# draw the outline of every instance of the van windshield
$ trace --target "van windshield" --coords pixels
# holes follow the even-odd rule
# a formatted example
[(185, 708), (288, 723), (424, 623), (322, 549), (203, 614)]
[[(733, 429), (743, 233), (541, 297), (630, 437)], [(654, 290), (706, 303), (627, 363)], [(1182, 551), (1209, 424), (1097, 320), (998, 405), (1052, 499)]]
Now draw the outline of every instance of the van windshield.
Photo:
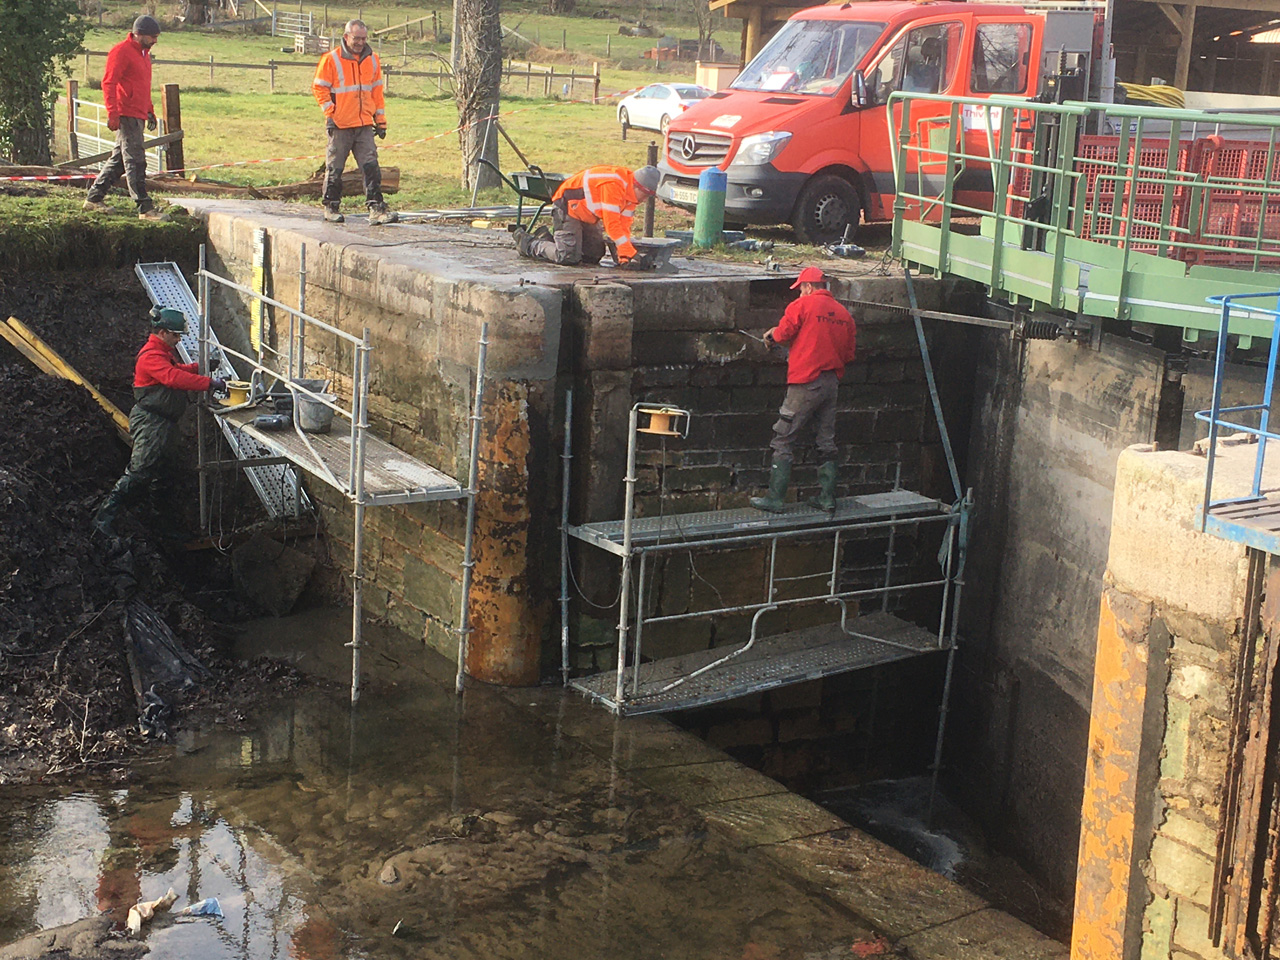
[(767, 91), (828, 96), (835, 95), (850, 74), (884, 30), (885, 23), (815, 20), (789, 20), (730, 86), (737, 90)]

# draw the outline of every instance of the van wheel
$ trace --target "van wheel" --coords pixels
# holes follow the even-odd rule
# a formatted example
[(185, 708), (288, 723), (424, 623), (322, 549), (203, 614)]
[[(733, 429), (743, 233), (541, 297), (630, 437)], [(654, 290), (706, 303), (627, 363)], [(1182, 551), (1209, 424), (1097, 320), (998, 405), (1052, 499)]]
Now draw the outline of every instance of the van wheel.
[(800, 243), (820, 245), (838, 242), (843, 237), (846, 227), (852, 223), (855, 232), (860, 219), (861, 208), (857, 191), (848, 181), (836, 175), (823, 175), (811, 179), (800, 192), (792, 225)]

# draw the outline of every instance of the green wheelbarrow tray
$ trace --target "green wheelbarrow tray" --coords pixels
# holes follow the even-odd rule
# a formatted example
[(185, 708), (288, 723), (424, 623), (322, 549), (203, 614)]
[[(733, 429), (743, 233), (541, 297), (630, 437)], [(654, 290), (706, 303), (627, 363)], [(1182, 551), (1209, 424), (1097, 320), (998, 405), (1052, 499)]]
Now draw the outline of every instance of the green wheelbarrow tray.
[(529, 223), (530, 231), (563, 182), (568, 179), (567, 175), (558, 173), (546, 173), (538, 166), (531, 164), (528, 170), (514, 172), (506, 176), (495, 164), (484, 158), (477, 158), (476, 162), (488, 166), (517, 196), (517, 227), (522, 226), (523, 204), (526, 199), (537, 201), (540, 205)]

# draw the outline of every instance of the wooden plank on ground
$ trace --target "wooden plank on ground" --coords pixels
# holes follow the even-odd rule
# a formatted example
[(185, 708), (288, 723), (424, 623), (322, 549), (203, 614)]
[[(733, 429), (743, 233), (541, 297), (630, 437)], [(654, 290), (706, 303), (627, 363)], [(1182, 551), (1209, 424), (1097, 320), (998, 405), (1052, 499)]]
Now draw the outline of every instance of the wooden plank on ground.
[[(44, 372), (67, 379), (85, 388), (99, 405), (111, 416), (120, 435), (128, 442), (129, 438), (129, 422), (127, 416), (22, 322), (10, 316), (5, 324), (0, 324), (0, 333)], [(16, 341), (21, 341), (23, 345), (19, 346)]]

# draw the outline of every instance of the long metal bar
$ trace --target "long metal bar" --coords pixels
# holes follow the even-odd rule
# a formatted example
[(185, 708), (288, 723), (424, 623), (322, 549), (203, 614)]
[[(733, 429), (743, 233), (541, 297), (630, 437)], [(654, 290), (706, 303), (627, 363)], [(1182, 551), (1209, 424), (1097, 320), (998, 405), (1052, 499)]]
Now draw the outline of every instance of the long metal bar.
[[(819, 594), (803, 597), (775, 600), (770, 603), (753, 603), (647, 618), (646, 623), (653, 624), (748, 612), (766, 605), (775, 607), (800, 605), (825, 600), (848, 599), (879, 596), (885, 592), (884, 587), (871, 587), (855, 590), (841, 591), (834, 594)], [(905, 592), (910, 590), (936, 587), (944, 585), (947, 581), (942, 578), (905, 584), (898, 584), (888, 588), (888, 592)]]
[[(295, 354), (294, 346), (296, 334), (297, 320), (297, 315), (290, 313), (289, 318), (290, 326), (289, 333), (290, 339), (289, 344), (287, 369), (290, 380), (295, 379), (301, 376), (299, 365), (300, 357)], [(306, 243), (300, 246), (299, 261), (298, 296), (298, 313), (304, 315), (306, 311), (307, 256)]]
[(625, 492), (622, 555), (622, 564), (619, 603), (617, 670), (615, 699), (620, 705), (623, 701), (624, 692), (630, 596), (630, 575), (632, 560), (632, 528), (634, 517), (634, 492), (637, 479), (635, 472), (638, 416), (641, 404), (637, 403), (632, 408), (629, 414), (627, 468), (624, 478)]
[[(926, 824), (931, 826), (942, 762), (942, 757), (958, 641), (958, 623), (964, 577), (964, 570), (967, 548), (961, 540), (959, 551), (959, 557), (954, 576), (955, 586), (950, 612), (950, 637), (935, 747)], [(951, 579), (952, 553), (957, 541), (962, 536), (964, 523), (972, 501), (972, 489), (969, 489), (961, 505), (962, 519), (960, 526), (952, 527), (947, 559), (947, 576)], [(943, 607), (943, 617), (947, 615), (947, 609)]]
[(648, 566), (646, 553), (641, 552), (639, 560), (639, 570), (636, 600), (635, 633), (633, 644), (633, 660), (635, 668), (633, 672), (633, 695), (638, 695), (640, 688), (640, 667), (642, 655), (642, 636), (645, 619), (644, 615)]
[(349, 342), (354, 346), (361, 346), (361, 339), (339, 328), (313, 317), (307, 316), (297, 308), (289, 306), (271, 297), (253, 290), (243, 285), (219, 276), (209, 271), (204, 271), (205, 275), (210, 279), (228, 288), (261, 301), (266, 304), (286, 312), (298, 315), (310, 323)]
[(775, 604), (758, 609), (753, 617), (749, 639), (745, 645), (718, 659), (690, 673), (667, 684), (658, 691), (659, 694), (668, 692), (699, 676), (724, 664), (747, 652), (752, 648), (758, 637), (757, 633), (759, 619), (766, 613), (778, 608)]
[(561, 543), (561, 587), (560, 604), (561, 626), (562, 680), (567, 685), (570, 671), (569, 654), (569, 534), (568, 529), (571, 482), (573, 387), (569, 386), (566, 390), (563, 452), (561, 456), (562, 462), (561, 517), (560, 537)]
[(1263, 399), (1259, 416), (1259, 431), (1263, 439), (1259, 443), (1255, 463), (1255, 470), (1251, 490), (1251, 495), (1256, 496), (1260, 494), (1267, 444), (1265, 438), (1269, 436), (1270, 412), (1274, 390), (1277, 357), (1280, 350), (1280, 316), (1274, 325), (1270, 341), (1268, 365), (1265, 381)]
[(954, 454), (944, 416), (930, 357), (928, 346), (919, 312), (918, 302), (910, 269), (904, 265), (904, 272), (921, 358), (932, 405), (954, 493), (955, 500), (960, 500), (963, 494)]
[(1211, 495), (1217, 449), (1218, 425), (1221, 409), (1221, 402), (1226, 353), (1225, 348), (1229, 324), (1231, 304), (1225, 297), (1222, 302), (1222, 306), (1214, 371), (1214, 383), (1211, 402), (1205, 488), (1200, 519), (1200, 531), (1204, 532), (1210, 508)]
[(357, 353), (358, 387), (356, 391), (359, 429), (353, 461), (356, 465), (354, 493), (355, 556), (353, 576), (352, 651), (352, 678), (351, 701), (354, 705), (359, 700), (362, 641), (362, 605), (364, 566), (363, 550), (365, 502), (364, 491), (365, 442), (367, 434), (367, 402), (369, 355), (369, 328), (363, 330), (363, 342)]
[(488, 323), (484, 322), (481, 327), (473, 407), (471, 418), (470, 455), (467, 495), (467, 513), (464, 546), (464, 556), (458, 629), (459, 633), (458, 666), (455, 682), (456, 692), (461, 695), (464, 688), (465, 665), (470, 631), (470, 594), (475, 563), (473, 555), (476, 506), (478, 487), (479, 452), (488, 340)]
[[(208, 285), (203, 276), (206, 264), (207, 245), (202, 243), (199, 248), (199, 273), (198, 278), (199, 300), (199, 369), (202, 374), (209, 374), (208, 336), (209, 332), (209, 316)], [(203, 410), (199, 410), (197, 416), (198, 486), (200, 529), (204, 531), (209, 530), (211, 521), (208, 497), (207, 476), (205, 468), (207, 418)]]
[[(903, 526), (941, 521), (950, 522), (951, 506), (945, 505), (942, 511), (912, 516), (895, 516), (844, 523), (839, 525), (813, 526), (786, 531), (788, 538), (821, 537), (835, 532), (871, 529), (882, 527)], [(699, 547), (741, 545), (767, 541), (780, 533), (776, 531), (739, 536), (725, 536), (657, 542), (633, 547), (635, 552), (666, 552), (687, 550), (692, 543)], [(588, 525), (569, 525), (570, 536), (622, 555), (621, 545), (614, 541), (602, 541), (596, 538), (584, 535), (584, 531), (590, 529)]]

